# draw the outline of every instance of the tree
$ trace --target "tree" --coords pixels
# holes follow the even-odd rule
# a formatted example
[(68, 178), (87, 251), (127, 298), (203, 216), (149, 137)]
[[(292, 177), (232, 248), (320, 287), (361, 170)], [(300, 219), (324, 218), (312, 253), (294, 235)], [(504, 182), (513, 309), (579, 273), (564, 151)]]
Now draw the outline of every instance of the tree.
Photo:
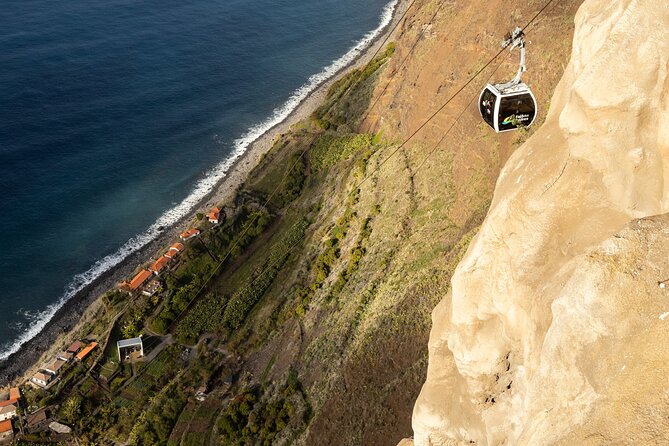
[(63, 404), (61, 411), (63, 416), (69, 423), (73, 423), (78, 417), (80, 413), (81, 409), (81, 404), (82, 402), (80, 396), (75, 395), (68, 398)]

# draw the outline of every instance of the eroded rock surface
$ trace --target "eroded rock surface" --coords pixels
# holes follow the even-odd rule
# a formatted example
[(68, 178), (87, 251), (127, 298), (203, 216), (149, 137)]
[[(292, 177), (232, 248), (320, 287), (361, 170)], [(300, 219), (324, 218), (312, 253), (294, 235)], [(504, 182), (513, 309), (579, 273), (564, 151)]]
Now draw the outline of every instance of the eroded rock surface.
[(415, 445), (508, 445), (669, 444), (669, 285), (662, 289), (658, 283), (669, 278), (669, 219), (666, 215), (669, 197), (669, 3), (655, 0), (586, 0), (577, 13), (572, 57), (551, 101), (551, 110), (543, 127), (511, 156), (500, 175), (488, 216), (452, 279), (452, 292), (434, 309), (428, 376), (414, 410), (413, 423)]

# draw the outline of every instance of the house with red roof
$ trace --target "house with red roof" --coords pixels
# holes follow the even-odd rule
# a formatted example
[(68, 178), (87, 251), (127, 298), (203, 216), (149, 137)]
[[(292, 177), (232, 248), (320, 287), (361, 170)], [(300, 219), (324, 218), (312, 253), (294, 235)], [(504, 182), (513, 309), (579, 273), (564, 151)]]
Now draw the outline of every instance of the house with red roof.
[(50, 373), (55, 377), (57, 376), (62, 368), (66, 363), (67, 362), (60, 359), (56, 359), (51, 363), (44, 367), (44, 370), (49, 373)]
[(94, 348), (98, 345), (97, 342), (91, 342), (88, 346), (83, 349), (76, 357), (76, 360), (80, 361), (86, 358)]
[(182, 243), (178, 242), (173, 244), (172, 244), (169, 249), (170, 251), (174, 251), (181, 252), (185, 249), (185, 247)]
[(75, 354), (82, 348), (84, 344), (80, 341), (78, 340), (76, 341), (75, 341), (68, 347), (67, 352), (70, 353)]
[(154, 274), (158, 275), (167, 268), (168, 265), (170, 261), (170, 258), (163, 256), (157, 260), (149, 267), (149, 271), (153, 272)]
[(120, 284), (120, 288), (131, 292), (135, 292), (149, 280), (153, 276), (153, 272), (145, 269), (137, 273), (136, 275), (130, 282), (124, 281)]
[(186, 241), (195, 237), (199, 235), (200, 234), (200, 230), (196, 229), (190, 229), (186, 231), (185, 231), (180, 234), (180, 239)]
[(221, 210), (219, 207), (214, 207), (210, 212), (208, 215), (208, 219), (211, 224), (217, 224), (220, 222)]
[(177, 242), (170, 246), (168, 250), (164, 255), (166, 257), (172, 259), (176, 258), (185, 248), (185, 246), (181, 243)]

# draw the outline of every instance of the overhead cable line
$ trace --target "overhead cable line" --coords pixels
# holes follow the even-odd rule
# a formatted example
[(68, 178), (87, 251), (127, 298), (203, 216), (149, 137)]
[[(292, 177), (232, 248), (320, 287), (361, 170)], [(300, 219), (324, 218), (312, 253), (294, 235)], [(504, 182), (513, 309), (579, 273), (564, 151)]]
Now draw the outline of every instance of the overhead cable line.
[[(359, 181), (344, 198), (348, 198), (356, 191), (375, 173), (407, 144), (465, 89), (487, 68), (506, 50), (502, 48), (485, 64), (479, 69), (434, 112), (404, 140), (384, 159), (368, 174), (366, 173), (360, 182)], [(199, 289), (195, 295), (190, 301), (187, 308), (193, 303), (220, 268), (230, 256), (233, 251), (237, 246), (238, 240), (244, 237), (254, 222), (247, 222), (247, 225), (241, 235), (235, 239), (231, 247)], [(278, 191), (298, 161), (297, 159), (286, 172), (281, 181), (274, 189), (267, 198), (264, 206), (267, 207), (273, 197)], [(521, 29), (524, 30), (529, 27), (555, 0), (549, 0)], [(470, 102), (440, 140), (438, 144), (442, 142), (460, 117), (471, 103)], [(384, 41), (385, 43), (402, 20), (401, 18), (395, 25)], [(172, 326), (176, 323), (186, 310), (184, 310), (173, 320)], [(311, 146), (309, 143), (302, 152), (299, 158), (301, 158)], [(429, 157), (437, 149), (435, 148), (430, 152), (421, 165), (425, 163)], [(413, 0), (402, 16), (404, 18), (410, 6), (414, 4), (416, 0)], [(374, 53), (374, 57), (376, 56), (383, 45), (380, 45)], [(295, 244), (287, 250), (290, 252), (296, 246)], [(411, 47), (411, 51), (415, 50), (416, 44)], [(406, 56), (403, 62), (407, 60)], [(311, 143), (315, 141), (314, 137)], [(435, 14), (432, 19), (437, 16)]]

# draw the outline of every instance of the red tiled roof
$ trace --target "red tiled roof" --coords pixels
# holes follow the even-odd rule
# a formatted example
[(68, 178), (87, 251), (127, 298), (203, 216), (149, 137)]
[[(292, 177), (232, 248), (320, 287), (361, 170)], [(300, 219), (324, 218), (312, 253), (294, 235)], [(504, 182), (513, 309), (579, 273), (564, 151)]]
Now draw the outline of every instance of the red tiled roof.
[(76, 357), (77, 360), (81, 360), (85, 358), (98, 344), (95, 342), (91, 342), (88, 346), (81, 351)]
[(161, 257), (152, 264), (149, 268), (150, 271), (157, 273), (159, 273), (166, 267), (170, 260), (168, 257)]
[(177, 242), (170, 246), (169, 250), (171, 251), (175, 251), (180, 252), (184, 250), (185, 246), (181, 243)]
[(8, 432), (13, 431), (11, 420), (7, 420), (3, 421), (0, 421), (0, 433), (4, 434), (4, 433)]
[(152, 275), (151, 271), (146, 270), (142, 270), (132, 279), (129, 285), (129, 288), (134, 291), (144, 284), (151, 276)]
[(81, 341), (77, 340), (70, 345), (67, 350), (69, 352), (76, 353), (83, 345), (83, 343)]
[(12, 399), (17, 400), (20, 398), (20, 390), (17, 388), (10, 388), (9, 399), (12, 400)]
[(215, 206), (209, 214), (208, 218), (211, 222), (211, 220), (215, 220), (218, 221), (220, 216), (221, 209)]
[(184, 239), (184, 240), (195, 236), (201, 233), (200, 232), (198, 229), (190, 229), (180, 234), (180, 238)]
[(10, 400), (1, 401), (0, 404), (0, 408), (7, 406), (8, 406), (17, 402), (17, 400), (15, 399), (8, 399)]

